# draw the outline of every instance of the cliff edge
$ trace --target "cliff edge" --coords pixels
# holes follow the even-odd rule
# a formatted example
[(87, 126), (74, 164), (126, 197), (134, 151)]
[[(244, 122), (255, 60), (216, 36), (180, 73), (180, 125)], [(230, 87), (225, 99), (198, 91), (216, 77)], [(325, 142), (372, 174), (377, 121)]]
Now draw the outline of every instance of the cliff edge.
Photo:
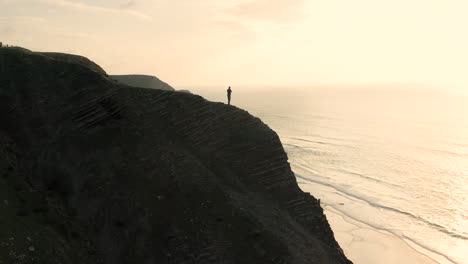
[(315, 198), (299, 189), (278, 136), (266, 125), (243, 110), (220, 103), (209, 102), (196, 95), (159, 90), (129, 87), (110, 80), (104, 72), (88, 63), (75, 63), (73, 59), (49, 56), (20, 49), (0, 49), (0, 263), (47, 263), (51, 264), (100, 263), (112, 264), (129, 263), (349, 263), (336, 241), (321, 207)]

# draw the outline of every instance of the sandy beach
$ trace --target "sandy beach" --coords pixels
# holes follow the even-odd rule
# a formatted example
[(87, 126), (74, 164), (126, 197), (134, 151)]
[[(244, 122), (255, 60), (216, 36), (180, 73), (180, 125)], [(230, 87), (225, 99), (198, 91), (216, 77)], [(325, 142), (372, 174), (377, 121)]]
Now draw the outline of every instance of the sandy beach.
[[(339, 211), (328, 205), (322, 202), (325, 213), (337, 240), (347, 257), (355, 263), (360, 264), (453, 264), (443, 257), (426, 250), (408, 241), (406, 241), (384, 230), (379, 230), (348, 217)], [(315, 193), (309, 184), (299, 184), (302, 190), (306, 192)]]

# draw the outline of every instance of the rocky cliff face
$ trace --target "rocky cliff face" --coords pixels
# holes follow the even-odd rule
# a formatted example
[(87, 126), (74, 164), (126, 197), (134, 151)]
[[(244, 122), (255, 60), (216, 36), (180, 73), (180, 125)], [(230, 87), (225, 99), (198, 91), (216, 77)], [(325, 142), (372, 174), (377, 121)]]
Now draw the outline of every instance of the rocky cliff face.
[(17, 49), (0, 49), (0, 263), (109, 263), (351, 263), (343, 254), (316, 199), (299, 189), (278, 136), (260, 120), (240, 109), (222, 104), (209, 102), (196, 95), (151, 89), (134, 88), (117, 84), (92, 66)]
[(162, 81), (156, 77), (155, 76), (143, 75), (111, 75), (110, 77), (114, 80), (123, 84), (124, 84), (135, 87), (146, 88), (159, 89), (163, 90), (174, 91), (175, 89), (168, 84)]

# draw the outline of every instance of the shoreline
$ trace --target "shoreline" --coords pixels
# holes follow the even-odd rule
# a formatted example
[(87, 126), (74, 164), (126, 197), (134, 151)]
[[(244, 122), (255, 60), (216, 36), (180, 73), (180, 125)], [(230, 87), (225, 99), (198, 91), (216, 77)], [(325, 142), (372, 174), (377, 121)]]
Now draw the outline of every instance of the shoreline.
[[(343, 213), (326, 203), (322, 203), (322, 206), (332, 229), (339, 244), (348, 258), (355, 263), (364, 264), (438, 264), (455, 264), (443, 256), (428, 250), (407, 239), (403, 239), (387, 231), (383, 230), (377, 229), (363, 222), (359, 221), (347, 216)], [(308, 184), (303, 184), (299, 183), (300, 188), (306, 192), (314, 193)]]
[(454, 264), (441, 256), (424, 249), (409, 241), (400, 238), (386, 231), (377, 229), (343, 215), (335, 209), (329, 206), (325, 206), (324, 212), (328, 219), (331, 227), (334, 232), (336, 239), (349, 259), (355, 263), (364, 264), (378, 263), (383, 264), (399, 264), (404, 263), (413, 264)]

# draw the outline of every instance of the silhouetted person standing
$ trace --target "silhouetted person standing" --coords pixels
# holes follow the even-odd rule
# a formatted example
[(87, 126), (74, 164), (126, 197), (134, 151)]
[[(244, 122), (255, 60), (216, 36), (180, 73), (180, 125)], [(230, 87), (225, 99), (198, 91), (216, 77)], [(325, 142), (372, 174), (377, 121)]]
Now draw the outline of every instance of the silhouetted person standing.
[(231, 97), (231, 95), (232, 91), (230, 85), (227, 90), (228, 105), (230, 105)]

